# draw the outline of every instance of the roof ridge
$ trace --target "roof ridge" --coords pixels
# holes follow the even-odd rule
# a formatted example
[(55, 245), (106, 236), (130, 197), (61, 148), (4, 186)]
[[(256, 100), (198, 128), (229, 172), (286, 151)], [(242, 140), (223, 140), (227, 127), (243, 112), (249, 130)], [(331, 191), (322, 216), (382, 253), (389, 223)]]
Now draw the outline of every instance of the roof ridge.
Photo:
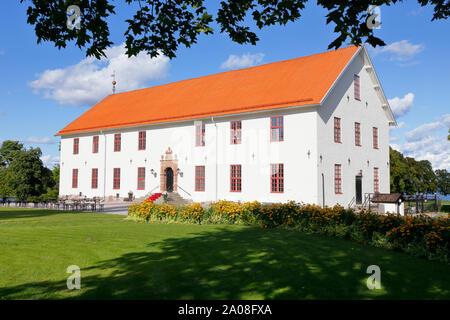
[(221, 72), (204, 75), (186, 79), (183, 79), (167, 83), (149, 87), (142, 88), (121, 92), (114, 94), (110, 94), (104, 98), (116, 95), (122, 95), (139, 91), (152, 89), (153, 88), (158, 88), (163, 86), (167, 86), (198, 79), (216, 76), (228, 73), (240, 72), (262, 67), (274, 64), (279, 64), (284, 63), (291, 62), (295, 60), (299, 60), (311, 57), (316, 56), (334, 53), (338, 51), (342, 51), (350, 48), (354, 48), (359, 46), (346, 46), (348, 47), (332, 50), (326, 51), (290, 59), (270, 62), (263, 64), (258, 65), (244, 68), (229, 70)]

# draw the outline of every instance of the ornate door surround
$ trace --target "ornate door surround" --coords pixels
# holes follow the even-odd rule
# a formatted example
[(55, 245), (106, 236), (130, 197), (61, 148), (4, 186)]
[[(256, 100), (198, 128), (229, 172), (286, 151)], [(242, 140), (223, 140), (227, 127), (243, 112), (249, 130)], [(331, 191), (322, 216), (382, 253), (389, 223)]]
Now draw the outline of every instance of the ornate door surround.
[(166, 170), (167, 168), (171, 168), (173, 172), (173, 192), (177, 192), (178, 169), (178, 163), (177, 154), (173, 155), (173, 152), (169, 146), (168, 148), (164, 155), (161, 156), (161, 160), (160, 181), (160, 188), (162, 192), (167, 192), (167, 187), (166, 182), (167, 184)]

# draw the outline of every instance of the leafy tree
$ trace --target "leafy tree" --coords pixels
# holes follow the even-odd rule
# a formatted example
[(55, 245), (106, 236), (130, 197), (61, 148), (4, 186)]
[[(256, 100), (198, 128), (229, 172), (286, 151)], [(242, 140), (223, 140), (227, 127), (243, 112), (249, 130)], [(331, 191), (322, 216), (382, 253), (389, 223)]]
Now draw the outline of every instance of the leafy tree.
[(390, 148), (390, 176), (391, 192), (396, 193), (405, 193), (412, 194), (418, 191), (423, 192), (434, 192), (437, 190), (438, 186), (436, 175), (433, 170), (430, 162), (426, 160), (417, 161), (413, 158), (409, 157), (405, 157), (399, 152)]
[(11, 194), (11, 190), (10, 190), (8, 185), (6, 182), (6, 169), (2, 169), (4, 170), (0, 170), (0, 198), (2, 198), (2, 199)]
[(390, 147), (390, 177), (391, 193), (403, 193), (409, 191), (411, 186), (410, 177), (411, 179), (410, 173), (408, 169), (408, 164), (406, 160), (401, 153), (395, 150)]
[[(308, 0), (224, 0), (220, 2), (220, 7), (215, 15), (208, 12), (205, 0), (122, 0), (129, 5), (136, 5), (136, 11), (132, 18), (126, 20), (128, 27), (125, 33), (127, 53), (129, 56), (136, 55), (140, 52), (147, 52), (153, 57), (161, 53), (171, 58), (175, 57), (177, 49), (181, 45), (188, 47), (196, 43), (201, 34), (210, 34), (214, 32), (212, 25), (216, 22), (221, 32), (228, 35), (232, 41), (241, 44), (249, 43), (255, 44), (259, 39), (249, 26), (254, 23), (258, 29), (274, 25), (282, 25), (299, 20)], [(86, 48), (86, 55), (100, 58), (111, 44), (107, 18), (115, 13), (115, 7), (112, 0), (59, 0), (55, 1), (41, 0), (20, 0), (21, 3), (25, 2), (30, 3), (27, 10), (27, 22), (34, 26), (38, 42), (49, 41), (59, 48), (65, 48), (69, 41), (75, 41), (78, 48)], [(367, 21), (372, 15), (368, 10), (369, 6), (393, 5), (404, 0), (361, 0), (357, 1), (317, 0), (317, 5), (327, 10), (326, 23), (334, 23), (338, 37), (330, 44), (328, 48), (339, 48), (345, 41), (355, 45), (360, 45), (365, 37), (372, 46), (385, 45), (384, 41), (373, 35), (373, 29), (368, 27)], [(447, 19), (450, 13), (450, 0), (418, 0), (420, 6), (431, 5), (434, 9), (432, 20)], [(66, 12), (70, 4), (79, 6), (82, 20), (79, 28), (68, 29), (67, 24), (68, 16)]]
[(437, 187), (438, 190), (441, 194), (446, 195), (450, 194), (450, 172), (449, 172), (445, 169), (439, 169), (434, 172), (436, 173)]
[(6, 167), (12, 161), (14, 152), (18, 151), (23, 149), (23, 144), (19, 143), (18, 141), (6, 140), (4, 140), (0, 148), (0, 167)]
[(53, 179), (55, 186), (54, 185), (54, 190), (59, 190), (60, 172), (60, 165), (58, 164), (59, 165), (55, 165), (52, 171)]
[(420, 181), (420, 186), (419, 184), (420, 191), (425, 192), (436, 192), (437, 190), (437, 185), (435, 172), (434, 172), (431, 164), (430, 161), (426, 160), (422, 160), (417, 162), (417, 165), (419, 169), (419, 173), (418, 173)]
[(23, 200), (30, 196), (37, 196), (46, 191), (54, 186), (54, 184), (51, 170), (45, 167), (44, 166), (40, 158), (42, 154), (40, 148), (31, 149), (25, 150), (25, 149), (13, 152), (12, 159), (4, 173), (3, 182), (10, 193), (20, 199)]

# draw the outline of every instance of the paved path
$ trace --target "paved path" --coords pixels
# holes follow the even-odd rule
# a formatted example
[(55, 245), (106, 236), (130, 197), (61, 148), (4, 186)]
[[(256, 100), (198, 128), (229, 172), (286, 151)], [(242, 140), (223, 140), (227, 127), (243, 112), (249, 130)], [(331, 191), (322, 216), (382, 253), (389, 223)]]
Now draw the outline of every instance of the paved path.
[(116, 203), (110, 204), (106, 203), (104, 206), (104, 210), (99, 213), (103, 213), (114, 214), (127, 215), (128, 213), (128, 208), (130, 205), (129, 203), (125, 204), (121, 203)]

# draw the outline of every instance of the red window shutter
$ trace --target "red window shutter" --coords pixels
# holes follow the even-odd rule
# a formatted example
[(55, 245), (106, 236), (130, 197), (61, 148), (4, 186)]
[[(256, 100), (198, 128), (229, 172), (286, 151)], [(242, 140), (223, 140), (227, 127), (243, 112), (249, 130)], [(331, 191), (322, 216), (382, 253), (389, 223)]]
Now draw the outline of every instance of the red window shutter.
[(379, 193), (379, 170), (378, 168), (374, 168), (374, 193)]
[(146, 150), (146, 131), (141, 131), (140, 133), (139, 131), (138, 146), (138, 150)]
[(355, 100), (361, 101), (360, 100), (360, 79), (359, 75), (354, 74), (354, 96)]
[(279, 141), (284, 141), (284, 123), (283, 116), (279, 116), (281, 117), (271, 117), (270, 122), (270, 138), (272, 142)]
[(241, 192), (242, 181), (241, 180), (241, 165), (231, 165), (230, 168), (230, 191), (233, 192)]
[(195, 191), (205, 191), (205, 166), (196, 166), (195, 169)]
[(91, 179), (91, 188), (93, 189), (97, 189), (98, 187), (98, 170), (97, 168), (93, 168), (92, 170)]
[(284, 191), (284, 165), (282, 164), (271, 164), (271, 192), (274, 193), (283, 193)]
[(78, 188), (78, 169), (73, 169), (72, 174), (72, 188)]
[(120, 168), (114, 168), (113, 175), (113, 189), (120, 189)]
[(92, 152), (94, 153), (98, 153), (99, 149), (99, 136), (93, 136), (93, 147)]
[(231, 122), (230, 123), (231, 128), (230, 132), (231, 140), (231, 144), (240, 144), (241, 142), (241, 131), (242, 125), (241, 121), (233, 121)]
[(334, 142), (339, 143), (341, 143), (341, 119), (336, 117), (334, 119)]
[(339, 164), (335, 164), (335, 193), (338, 194), (342, 194), (342, 184), (341, 169), (341, 165)]
[(74, 138), (73, 143), (73, 154), (79, 154), (79, 138)]
[(114, 152), (120, 152), (121, 150), (121, 134), (119, 133), (120, 134), (115, 134), (114, 137)]
[(195, 124), (195, 136), (196, 146), (205, 146), (205, 124), (200, 122)]
[(145, 167), (139, 167), (138, 170), (138, 184), (137, 189), (140, 190), (145, 190)]
[(374, 127), (373, 128), (373, 147), (374, 149), (378, 149), (378, 128)]
[(355, 145), (357, 146), (361, 146), (361, 138), (360, 123), (356, 122), (355, 123)]

